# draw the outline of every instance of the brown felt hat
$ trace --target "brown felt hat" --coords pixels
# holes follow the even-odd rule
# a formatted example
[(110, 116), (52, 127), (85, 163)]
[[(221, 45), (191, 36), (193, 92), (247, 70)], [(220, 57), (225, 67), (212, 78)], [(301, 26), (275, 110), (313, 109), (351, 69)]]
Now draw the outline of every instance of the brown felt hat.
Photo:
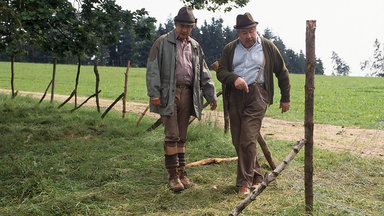
[(249, 12), (247, 12), (243, 15), (241, 14), (237, 16), (236, 23), (237, 24), (233, 27), (236, 29), (241, 29), (253, 27), (257, 25), (259, 23), (255, 21), (254, 20)]
[(180, 24), (188, 25), (192, 25), (196, 24), (197, 20), (193, 14), (193, 12), (191, 8), (185, 6), (180, 9), (177, 15), (174, 19), (174, 22)]

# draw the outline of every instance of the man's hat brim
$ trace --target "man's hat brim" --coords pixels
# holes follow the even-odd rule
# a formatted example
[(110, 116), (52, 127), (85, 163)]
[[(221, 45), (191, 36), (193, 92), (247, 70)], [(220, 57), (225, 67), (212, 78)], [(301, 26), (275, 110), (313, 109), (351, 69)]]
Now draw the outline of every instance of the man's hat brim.
[(254, 27), (258, 24), (258, 22), (254, 22), (246, 25), (238, 25), (240, 26), (235, 25), (234, 28), (237, 29), (245, 29), (249, 28)]

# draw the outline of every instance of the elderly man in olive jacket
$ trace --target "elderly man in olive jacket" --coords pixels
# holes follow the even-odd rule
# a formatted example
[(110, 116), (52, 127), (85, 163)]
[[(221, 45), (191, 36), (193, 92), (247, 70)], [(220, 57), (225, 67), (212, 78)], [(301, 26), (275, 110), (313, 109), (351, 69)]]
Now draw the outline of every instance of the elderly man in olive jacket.
[(217, 72), (217, 78), (223, 84), (224, 98), (224, 103), (229, 112), (232, 141), (238, 155), (237, 179), (236, 184), (239, 188), (239, 194), (248, 194), (251, 188), (255, 188), (262, 180), (262, 175), (259, 163), (257, 157), (257, 136), (260, 136), (260, 130), (263, 118), (268, 104), (272, 104), (274, 95), (273, 74), (277, 77), (281, 93), (280, 108), (282, 108), (282, 112), (286, 112), (290, 106), (290, 89), (289, 74), (282, 57), (276, 46), (270, 41), (257, 35), (256, 27), (258, 23), (254, 21), (252, 17), (248, 12), (243, 15), (238, 15), (235, 27), (239, 38), (231, 42), (224, 47)]
[(168, 173), (168, 183), (171, 189), (176, 192), (192, 186), (191, 182), (187, 177), (185, 169), (186, 162), (185, 155), (185, 151), (188, 125), (191, 114), (200, 120), (203, 106), (203, 97), (210, 103), (212, 111), (217, 105), (217, 99), (214, 84), (204, 58), (204, 54), (202, 49), (198, 42), (189, 37), (196, 20), (191, 9), (187, 7), (183, 7), (179, 11), (178, 15), (174, 19), (175, 25), (175, 29), (159, 37), (155, 42), (151, 48), (147, 64), (147, 75), (146, 73), (148, 95), (150, 98), (150, 110), (161, 115), (164, 126), (165, 140), (164, 138), (165, 163)]

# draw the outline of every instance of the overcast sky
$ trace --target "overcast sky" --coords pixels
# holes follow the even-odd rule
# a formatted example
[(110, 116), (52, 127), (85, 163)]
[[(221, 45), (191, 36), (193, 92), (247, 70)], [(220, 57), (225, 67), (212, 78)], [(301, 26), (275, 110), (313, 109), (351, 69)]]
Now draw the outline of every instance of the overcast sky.
[[(263, 33), (265, 28), (270, 28), (274, 34), (281, 37), (287, 47), (298, 52), (302, 50), (305, 55), (305, 42), (306, 20), (316, 20), (317, 27), (316, 32), (316, 57), (323, 61), (326, 75), (332, 74), (332, 68), (331, 55), (333, 50), (349, 65), (352, 76), (365, 76), (360, 69), (360, 62), (371, 58), (374, 50), (373, 45), (376, 38), (384, 45), (384, 0), (274, 0), (266, 1), (264, 0), (251, 0), (245, 8), (233, 9), (230, 13), (218, 12), (213, 12), (202, 10), (195, 10), (194, 13), (198, 21), (198, 27), (206, 20), (210, 24), (212, 17), (224, 19), (224, 26), (234, 27), (236, 20), (236, 15), (250, 12), (255, 20), (259, 22), (258, 28), (258, 32)], [(134, 10), (144, 8), (149, 12), (149, 15), (157, 19), (157, 24), (166, 22), (168, 18), (174, 18), (181, 7), (184, 6), (181, 0), (116, 0), (117, 4), (121, 5), (123, 9)]]

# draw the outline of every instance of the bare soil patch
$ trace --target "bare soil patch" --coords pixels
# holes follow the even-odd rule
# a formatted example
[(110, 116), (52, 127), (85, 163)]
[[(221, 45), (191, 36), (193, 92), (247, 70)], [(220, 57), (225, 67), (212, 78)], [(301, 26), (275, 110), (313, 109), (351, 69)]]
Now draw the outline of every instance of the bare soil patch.
[[(320, 148), (335, 151), (347, 151), (359, 155), (384, 159), (384, 130), (364, 129), (356, 127), (347, 127), (322, 124), (315, 124), (314, 129), (314, 145)], [(304, 138), (304, 127), (303, 122), (293, 122), (265, 117), (262, 126), (261, 132), (264, 136), (268, 136), (274, 139), (280, 140), (297, 141)], [(204, 110), (203, 113), (202, 120), (214, 122), (218, 125), (223, 126), (224, 124), (223, 112), (216, 111)], [(132, 102), (127, 102), (127, 111), (130, 112), (140, 114), (144, 111), (148, 104)], [(41, 98), (44, 93), (34, 92), (19, 91), (18, 95), (25, 96), (30, 96), (36, 98)], [(100, 105), (102, 108), (106, 108), (114, 101), (110, 99), (100, 99)], [(57, 95), (56, 93), (54, 99), (61, 102), (67, 99), (68, 95)], [(85, 105), (90, 106), (96, 106), (95, 98), (91, 98)], [(123, 104), (120, 102), (114, 106), (114, 109), (122, 111)], [(11, 94), (11, 90), (0, 89), (0, 93), (5, 94)], [(158, 114), (147, 112), (146, 116), (158, 118)], [(87, 97), (78, 97), (78, 104), (82, 103)], [(50, 94), (47, 95), (45, 100), (49, 100)], [(69, 103), (74, 103), (73, 97)]]

